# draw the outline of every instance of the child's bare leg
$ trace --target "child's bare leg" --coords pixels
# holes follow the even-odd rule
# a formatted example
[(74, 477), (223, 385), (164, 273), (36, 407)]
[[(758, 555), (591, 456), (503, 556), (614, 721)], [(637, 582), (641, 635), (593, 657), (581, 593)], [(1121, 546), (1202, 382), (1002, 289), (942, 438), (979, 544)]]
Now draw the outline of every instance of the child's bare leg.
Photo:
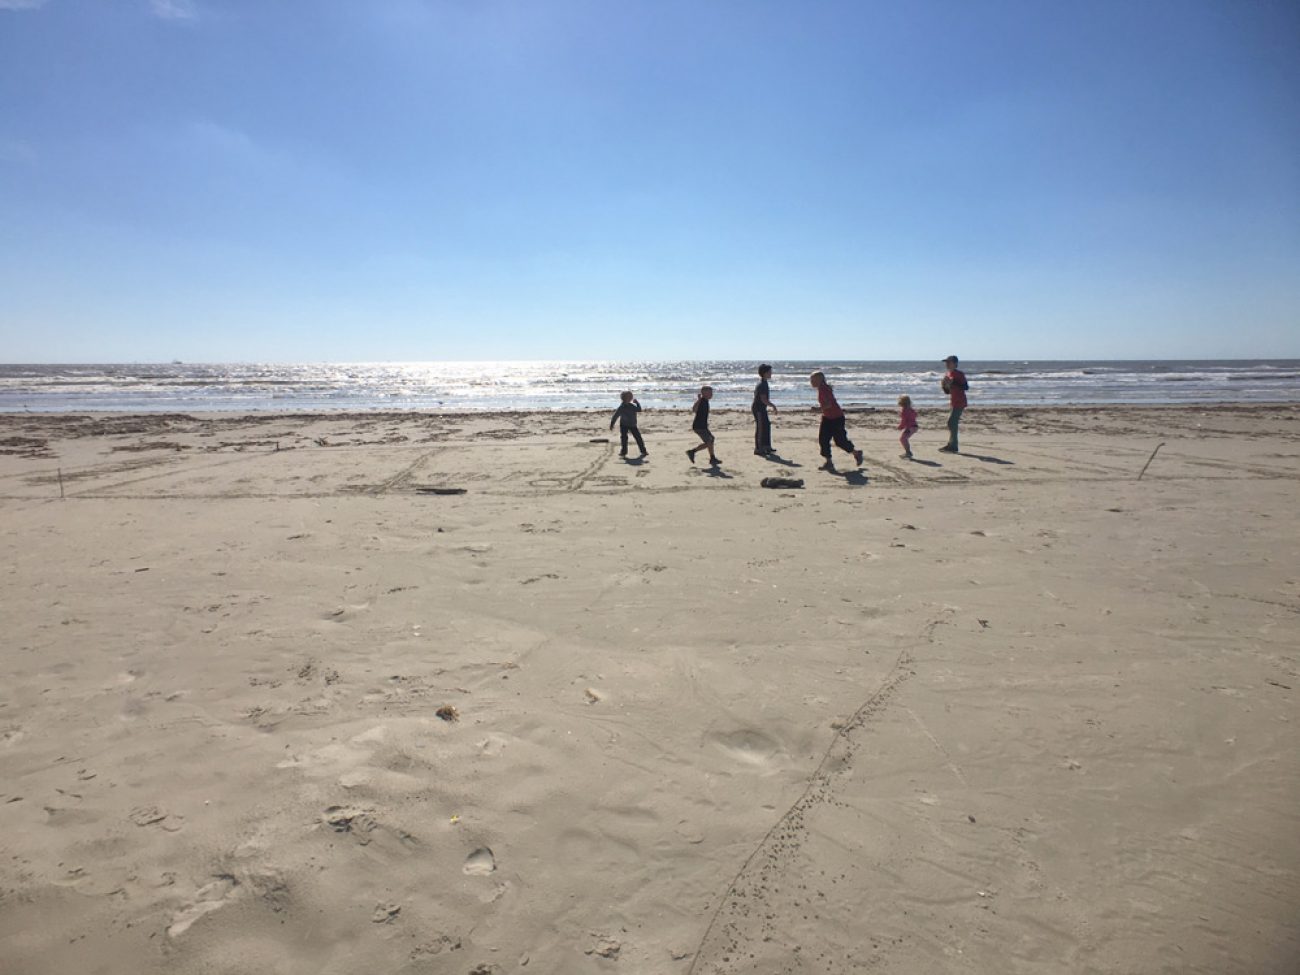
[(693, 464), (695, 455), (702, 449), (707, 449), (711, 463), (716, 462), (712, 445), (713, 441), (712, 436), (697, 432), (697, 435), (700, 437), (701, 443), (687, 450), (687, 454)]

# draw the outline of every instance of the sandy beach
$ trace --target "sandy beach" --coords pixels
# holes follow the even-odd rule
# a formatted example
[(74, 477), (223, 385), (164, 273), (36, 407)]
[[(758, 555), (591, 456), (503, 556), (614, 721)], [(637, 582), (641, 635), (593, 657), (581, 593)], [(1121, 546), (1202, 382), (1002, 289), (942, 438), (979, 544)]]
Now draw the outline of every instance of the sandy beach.
[[(850, 411), (849, 432), (866, 456), (862, 471), (818, 472), (814, 415), (790, 410), (776, 417), (777, 461), (754, 457), (748, 413), (714, 412), (721, 469), (689, 464), (685, 411), (643, 413), (648, 460), (620, 459), (606, 413), (0, 416), (0, 511), (5, 623), (0, 686), (0, 971), (21, 975), (84, 973), (812, 973), (1296, 973), (1300, 961), (1300, 406), (970, 410), (961, 456), (940, 455), (944, 413), (923, 409), (914, 463), (900, 459), (893, 411)], [(803, 488), (763, 489), (767, 476), (803, 478)]]

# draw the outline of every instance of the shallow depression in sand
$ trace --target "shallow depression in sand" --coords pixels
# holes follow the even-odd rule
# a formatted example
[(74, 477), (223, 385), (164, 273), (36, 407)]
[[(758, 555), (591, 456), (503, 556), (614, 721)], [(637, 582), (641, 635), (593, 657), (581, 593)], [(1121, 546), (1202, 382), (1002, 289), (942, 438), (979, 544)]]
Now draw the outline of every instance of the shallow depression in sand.
[(474, 850), (467, 858), (462, 871), (468, 875), (486, 875), (492, 873), (496, 868), (494, 856), (490, 848), (482, 847)]
[(778, 742), (762, 732), (754, 729), (740, 729), (729, 732), (715, 733), (709, 736), (708, 741), (728, 758), (740, 764), (760, 769), (771, 768), (777, 764), (782, 751)]

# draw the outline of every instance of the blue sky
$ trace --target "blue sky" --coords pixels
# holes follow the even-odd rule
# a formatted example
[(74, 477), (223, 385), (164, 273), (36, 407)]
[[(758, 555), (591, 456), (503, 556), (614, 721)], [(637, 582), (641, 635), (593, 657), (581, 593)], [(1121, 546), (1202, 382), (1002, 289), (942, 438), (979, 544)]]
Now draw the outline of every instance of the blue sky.
[(0, 0), (0, 360), (9, 362), (597, 358), (927, 358), (956, 349), (964, 358), (1156, 358), (1300, 356), (1300, 5), (1292, 0), (1066, 2), (663, 0)]

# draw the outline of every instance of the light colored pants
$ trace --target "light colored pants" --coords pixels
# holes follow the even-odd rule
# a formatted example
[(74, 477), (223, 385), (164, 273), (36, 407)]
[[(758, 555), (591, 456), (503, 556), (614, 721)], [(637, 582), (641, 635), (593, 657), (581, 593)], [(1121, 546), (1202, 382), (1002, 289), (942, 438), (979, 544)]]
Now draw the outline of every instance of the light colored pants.
[(958, 431), (961, 417), (965, 408), (955, 407), (951, 411), (947, 423), (947, 427), (949, 431), (949, 439), (947, 447), (956, 452), (959, 448), (958, 439)]

